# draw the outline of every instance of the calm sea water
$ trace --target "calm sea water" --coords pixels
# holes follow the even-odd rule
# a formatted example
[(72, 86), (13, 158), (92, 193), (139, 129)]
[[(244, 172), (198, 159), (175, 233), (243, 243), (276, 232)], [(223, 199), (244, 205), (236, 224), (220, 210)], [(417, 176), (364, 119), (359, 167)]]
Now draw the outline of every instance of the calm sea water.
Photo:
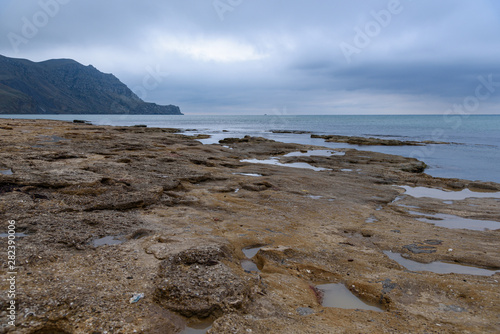
[[(226, 137), (241, 137), (245, 135), (260, 136), (280, 141), (319, 145), (333, 148), (350, 147), (365, 150), (415, 157), (425, 162), (429, 167), (425, 172), (433, 176), (500, 182), (500, 115), (449, 116), (435, 115), (403, 115), (393, 116), (386, 115), (364, 116), (333, 115), (303, 116), (280, 115), (242, 116), (197, 116), (125, 115), (3, 115), (2, 118), (38, 118), (68, 120), (79, 119), (88, 120), (97, 125), (129, 125), (143, 124), (153, 127), (172, 127), (187, 130), (186, 134), (207, 133), (213, 137), (202, 142), (208, 145)], [(332, 134), (362, 136), (370, 136), (390, 139), (411, 140), (428, 140), (453, 142), (447, 145), (428, 145), (424, 147), (406, 147), (362, 146), (332, 143), (326, 143), (320, 139), (312, 139), (309, 134), (274, 134), (269, 130), (290, 130), (309, 131), (316, 134)]]

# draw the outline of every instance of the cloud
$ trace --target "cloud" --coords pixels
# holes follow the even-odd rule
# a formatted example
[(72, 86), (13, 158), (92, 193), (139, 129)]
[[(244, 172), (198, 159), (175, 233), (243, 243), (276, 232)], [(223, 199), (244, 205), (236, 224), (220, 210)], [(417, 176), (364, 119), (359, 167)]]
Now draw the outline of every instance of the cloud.
[[(344, 1), (253, 0), (229, 1), (198, 0), (141, 2), (130, 0), (87, 1), (65, 0), (5, 0), (0, 3), (0, 54), (39, 61), (51, 58), (72, 58), (84, 64), (92, 64), (102, 71), (114, 74), (132, 88), (140, 86), (152, 68), (168, 74), (143, 95), (152, 102), (179, 104), (185, 113), (267, 113), (276, 108), (286, 108), (288, 113), (441, 113), (454, 103), (458, 103), (475, 91), (479, 76), (493, 75), (495, 82), (500, 81), (500, 36), (500, 4), (494, 0), (445, 0), (437, 2), (404, 0)], [(499, 113), (500, 87), (473, 112), (480, 113)], [(347, 57), (340, 45), (351, 45), (355, 51)], [(221, 2), (227, 6), (222, 12), (213, 5)], [(14, 35), (20, 37), (15, 45), (12, 39)]]
[(195, 61), (211, 62), (210, 61), (226, 63), (237, 62), (242, 62), (258, 60), (268, 57), (266, 54), (259, 54), (252, 44), (243, 43), (226, 38), (218, 37), (215, 38), (211, 37), (198, 36), (193, 38), (192, 36), (170, 36), (158, 36), (153, 43), (156, 51), (161, 54), (176, 53), (180, 56), (189, 57)]

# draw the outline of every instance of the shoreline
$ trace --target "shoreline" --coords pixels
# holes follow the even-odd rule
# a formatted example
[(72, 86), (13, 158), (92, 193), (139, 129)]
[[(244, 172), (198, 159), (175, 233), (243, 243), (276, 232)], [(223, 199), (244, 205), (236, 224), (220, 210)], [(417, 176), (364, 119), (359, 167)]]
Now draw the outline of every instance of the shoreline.
[[(85, 115), (72, 115), (68, 117), (56, 116), (50, 117), (70, 121), (76, 118), (86, 119), (97, 125), (130, 126), (138, 124), (154, 127), (177, 128), (182, 129), (186, 135), (195, 133), (211, 135), (211, 139), (202, 140), (203, 143), (215, 143), (227, 137), (260, 136), (284, 142), (323, 146), (334, 148), (350, 148), (413, 157), (422, 160), (429, 166), (426, 172), (433, 176), (485, 181), (500, 182), (496, 166), (500, 165), (500, 157), (497, 143), (500, 139), (496, 133), (499, 117), (491, 117), (487, 118), (470, 116), (459, 128), (455, 129), (443, 117), (409, 116), (402, 115), (394, 118), (387, 116), (374, 117), (368, 116), (292, 116), (280, 115), (258, 116), (185, 116), (181, 118), (170, 116), (157, 117), (153, 116), (134, 117), (130, 115), (114, 116), (85, 117)], [(372, 144), (378, 141), (377, 145), (360, 146), (339, 142), (326, 142), (322, 139), (310, 138), (312, 134), (322, 136), (341, 135), (352, 143)], [(426, 146), (385, 146), (381, 144), (390, 144), (392, 140), (420, 142)], [(440, 143), (449, 142), (449, 145), (424, 144), (429, 141)], [(376, 140), (366, 140), (373, 136)], [(361, 137), (361, 142), (354, 137)], [(293, 133), (278, 133), (289, 131)], [(199, 129), (198, 133), (192, 129)], [(51, 116), (39, 116), (43, 118)]]
[[(0, 186), (3, 232), (7, 232), (7, 221), (16, 220), (16, 232), (26, 235), (17, 237), (18, 267), (16, 302), (19, 306), (15, 330), (6, 326), (3, 332), (30, 333), (38, 332), (85, 333), (96, 331), (115, 333), (178, 333), (188, 324), (209, 320), (214, 322), (209, 333), (225, 333), (232, 327), (243, 333), (249, 328), (254, 333), (416, 332), (499, 332), (497, 317), (500, 312), (499, 272), (490, 275), (446, 274), (408, 270), (384, 253), (390, 251), (418, 263), (446, 262), (492, 270), (500, 270), (500, 230), (476, 230), (441, 227), (419, 219), (439, 214), (500, 223), (499, 198), (467, 198), (454, 200), (409, 196), (403, 186), (497, 194), (500, 190), (499, 183), (437, 178), (422, 173), (421, 163), (414, 159), (374, 152), (277, 142), (257, 137), (232, 140), (221, 145), (203, 145), (194, 138), (176, 133), (174, 129), (88, 125), (61, 121), (0, 119), (0, 137), (3, 145), (0, 167)], [(341, 283), (364, 302), (378, 305), (384, 312), (323, 307), (316, 285)], [(280, 164), (305, 163), (322, 171), (243, 162), (247, 159), (268, 159), (278, 156)], [(240, 261), (248, 260), (242, 249), (262, 247), (251, 260), (260, 271), (245, 272)], [(344, 154), (285, 156), (291, 153), (321, 150)], [(95, 246), (95, 241), (108, 237), (118, 242)], [(0, 297), (2, 311), (7, 309), (7, 296)], [(7, 239), (0, 237), (0, 247), (7, 250)], [(144, 296), (131, 303), (130, 298), (143, 292)], [(2, 268), (2, 278), (8, 273)]]

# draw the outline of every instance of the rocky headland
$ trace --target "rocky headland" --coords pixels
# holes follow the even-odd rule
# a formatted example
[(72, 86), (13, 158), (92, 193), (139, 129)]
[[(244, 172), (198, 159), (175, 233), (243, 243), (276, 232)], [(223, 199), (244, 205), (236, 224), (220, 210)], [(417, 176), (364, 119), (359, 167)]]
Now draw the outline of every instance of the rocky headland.
[[(85, 66), (71, 59), (53, 59), (41, 62), (33, 62), (29, 60), (5, 57), (0, 55), (0, 114), (148, 114), (171, 115), (182, 115), (178, 106), (170, 105), (161, 105), (145, 102), (116, 77), (112, 74), (103, 73), (91, 65)], [(145, 78), (146, 82), (156, 79), (149, 74)], [(138, 90), (147, 90), (144, 86)]]
[[(351, 149), (331, 149), (279, 142), (253, 137), (227, 139), (220, 144), (206, 145), (173, 129), (99, 126), (89, 124), (42, 120), (4, 120), (0, 120), (0, 196), (1, 232), (7, 233), (9, 221), (15, 220), (16, 241), (15, 327), (7, 326), (10, 298), (4, 292), (0, 298), (1, 333), (181, 333), (186, 328), (211, 323), (208, 333), (494, 333), (500, 331), (500, 229), (447, 228), (422, 219), (439, 213), (479, 221), (500, 222), (499, 184), (439, 178), (424, 174), (425, 164), (415, 159)], [(327, 296), (321, 284), (339, 284), (373, 309), (324, 306)], [(420, 265), (445, 263), (471, 269), (473, 273), (438, 273), (407, 268), (397, 258)], [(441, 189), (453, 194), (471, 192), (480, 195), (451, 200), (410, 195), (410, 189)], [(8, 239), (6, 233), (0, 239), (2, 291), (9, 291), (7, 257)], [(272, 160), (280, 165), (255, 163), (255, 159)], [(331, 154), (314, 154), (314, 150), (331, 150)]]

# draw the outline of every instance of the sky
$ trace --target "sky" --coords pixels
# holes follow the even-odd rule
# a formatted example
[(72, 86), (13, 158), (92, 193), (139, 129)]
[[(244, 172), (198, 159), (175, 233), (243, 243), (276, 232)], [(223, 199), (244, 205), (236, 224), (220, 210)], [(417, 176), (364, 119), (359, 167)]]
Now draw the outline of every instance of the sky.
[(39, 61), (57, 58), (71, 58), (85, 65), (91, 64), (102, 72), (114, 74), (140, 97), (149, 102), (178, 105), (185, 114), (416, 114), (500, 114), (500, 2), (496, 0), (361, 0), (355, 1), (325, 0), (62, 0), (0, 0), (0, 55)]

